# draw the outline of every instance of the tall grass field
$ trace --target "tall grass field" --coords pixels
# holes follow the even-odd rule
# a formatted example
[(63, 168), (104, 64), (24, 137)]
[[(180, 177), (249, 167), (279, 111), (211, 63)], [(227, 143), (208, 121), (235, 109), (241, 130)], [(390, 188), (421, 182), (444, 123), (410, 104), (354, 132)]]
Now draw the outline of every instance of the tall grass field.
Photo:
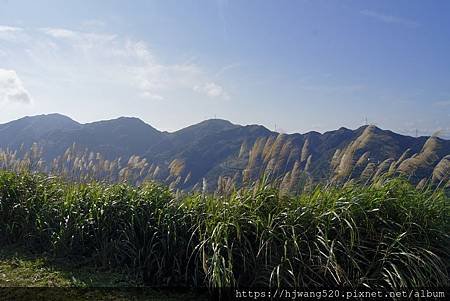
[(338, 286), (395, 289), (403, 287), (433, 287), (449, 285), (450, 258), (450, 200), (444, 191), (427, 188), (418, 190), (402, 179), (387, 179), (370, 185), (318, 186), (309, 192), (294, 196), (282, 194), (277, 188), (262, 179), (251, 187), (233, 191), (228, 194), (179, 194), (155, 183), (145, 183), (137, 187), (125, 184), (75, 183), (40, 174), (0, 171), (0, 245), (18, 244), (36, 253), (45, 252), (78, 260), (100, 267), (130, 271), (152, 286), (217, 287), (299, 286), (304, 287)]

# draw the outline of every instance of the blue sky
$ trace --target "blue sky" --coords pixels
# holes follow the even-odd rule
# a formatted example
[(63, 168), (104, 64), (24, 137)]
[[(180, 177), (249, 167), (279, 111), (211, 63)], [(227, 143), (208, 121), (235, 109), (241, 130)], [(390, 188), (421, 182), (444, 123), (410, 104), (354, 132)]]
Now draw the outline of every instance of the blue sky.
[(159, 129), (171, 131), (215, 116), (241, 124), (262, 124), (271, 129), (288, 132), (327, 131), (343, 126), (354, 128), (364, 124), (365, 117), (373, 124), (405, 134), (430, 134), (440, 129), (446, 137), (450, 132), (450, 1), (443, 1), (196, 1), (42, 1), (0, 0), (0, 123), (28, 115), (57, 112), (68, 115), (81, 123), (124, 116), (136, 116)]

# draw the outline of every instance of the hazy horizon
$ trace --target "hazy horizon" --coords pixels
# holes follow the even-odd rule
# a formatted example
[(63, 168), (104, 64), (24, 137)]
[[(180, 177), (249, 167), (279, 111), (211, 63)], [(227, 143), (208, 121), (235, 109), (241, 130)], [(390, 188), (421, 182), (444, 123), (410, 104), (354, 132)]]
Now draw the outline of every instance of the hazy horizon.
[(82, 123), (111, 119), (122, 116), (137, 117), (159, 130), (172, 132), (193, 124), (216, 117), (238, 124), (261, 124), (269, 129), (288, 133), (325, 132), (343, 127), (355, 129), (367, 123), (405, 135), (429, 135), (440, 130), (445, 137), (450, 137), (450, 22), (445, 13), (450, 9), (450, 2), (398, 1), (294, 1), (290, 2), (230, 1), (136, 1), (131, 3), (119, 1), (98, 2), (78, 1), (0, 1), (0, 124), (25, 116), (58, 112)]

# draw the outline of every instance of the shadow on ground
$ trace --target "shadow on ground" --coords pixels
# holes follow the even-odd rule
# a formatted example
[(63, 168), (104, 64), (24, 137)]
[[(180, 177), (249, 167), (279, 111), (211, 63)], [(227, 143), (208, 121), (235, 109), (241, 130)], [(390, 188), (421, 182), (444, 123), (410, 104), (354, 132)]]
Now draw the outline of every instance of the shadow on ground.
[(102, 271), (84, 262), (76, 262), (61, 258), (53, 258), (47, 254), (33, 254), (17, 246), (2, 246), (0, 250), (0, 300), (7, 300), (137, 300), (207, 300), (207, 297), (186, 289), (162, 289), (143, 287), (139, 280), (129, 275), (113, 271)]

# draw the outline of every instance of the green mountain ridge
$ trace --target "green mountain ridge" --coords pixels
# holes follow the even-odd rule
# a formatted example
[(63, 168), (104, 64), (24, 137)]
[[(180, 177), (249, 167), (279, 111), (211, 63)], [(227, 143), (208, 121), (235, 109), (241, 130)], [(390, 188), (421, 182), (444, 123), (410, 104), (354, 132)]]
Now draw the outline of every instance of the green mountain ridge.
[(12, 158), (21, 158), (32, 148), (38, 146), (41, 163), (50, 171), (50, 163), (64, 169), (93, 170), (100, 175), (99, 169), (104, 169), (104, 175), (118, 174), (117, 179), (125, 175), (133, 174), (135, 183), (148, 179), (160, 181), (173, 187), (186, 190), (197, 189), (225, 189), (255, 180), (265, 174), (279, 181), (286, 191), (295, 191), (300, 183), (360, 181), (370, 181), (386, 173), (406, 175), (413, 183), (423, 185), (427, 180), (449, 186), (450, 165), (448, 158), (450, 151), (450, 141), (436, 137), (412, 137), (402, 135), (370, 125), (353, 130), (345, 128), (323, 133), (313, 132), (302, 134), (284, 134), (271, 131), (260, 125), (241, 126), (222, 119), (210, 119), (171, 133), (159, 131), (137, 118), (127, 117), (82, 124), (60, 114), (51, 114), (23, 118), (0, 125), (0, 148)]

